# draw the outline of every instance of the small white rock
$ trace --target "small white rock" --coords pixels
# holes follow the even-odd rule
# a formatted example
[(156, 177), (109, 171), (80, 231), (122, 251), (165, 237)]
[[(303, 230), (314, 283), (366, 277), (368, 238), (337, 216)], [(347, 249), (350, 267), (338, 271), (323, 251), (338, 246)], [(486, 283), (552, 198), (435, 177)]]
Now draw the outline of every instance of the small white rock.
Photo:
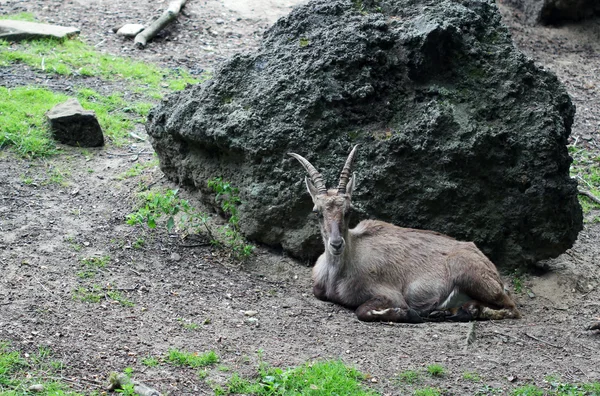
[(249, 310), (244, 312), (245, 316), (251, 317), (256, 316), (258, 312), (257, 311)]
[(145, 26), (140, 24), (126, 24), (120, 28), (116, 33), (117, 35), (125, 37), (134, 37), (138, 34), (145, 29)]
[(28, 387), (28, 391), (33, 392), (43, 392), (45, 389), (44, 385), (40, 384), (35, 384)]

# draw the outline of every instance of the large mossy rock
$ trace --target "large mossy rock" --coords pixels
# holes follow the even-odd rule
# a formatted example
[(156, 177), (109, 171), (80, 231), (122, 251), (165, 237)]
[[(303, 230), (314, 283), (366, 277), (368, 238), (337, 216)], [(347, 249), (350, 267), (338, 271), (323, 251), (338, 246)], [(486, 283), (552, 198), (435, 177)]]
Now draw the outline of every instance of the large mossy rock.
[(576, 108), (554, 74), (544, 71), (515, 49), (492, 0), (403, 0), (374, 2), (350, 0), (316, 0), (292, 11), (290, 15), (279, 20), (265, 35), (261, 48), (254, 53), (234, 56), (209, 81), (173, 95), (150, 113), (147, 129), (166, 176), (181, 183), (197, 187), (209, 203), (215, 204), (206, 180), (219, 175), (239, 188), (243, 203), (239, 223), (247, 238), (283, 248), (295, 256), (313, 259), (323, 251), (316, 220), (311, 214), (312, 203), (303, 183), (305, 172), (297, 161), (286, 154), (291, 151), (305, 156), (323, 173), (329, 185), (336, 186), (344, 160), (354, 144), (361, 143), (355, 166), (358, 176), (354, 199), (362, 218), (372, 217), (404, 226), (440, 231), (462, 240), (473, 240), (497, 265), (515, 266), (558, 255), (572, 245), (582, 227), (582, 216), (576, 193), (576, 183), (569, 178), (570, 159), (566, 146)]

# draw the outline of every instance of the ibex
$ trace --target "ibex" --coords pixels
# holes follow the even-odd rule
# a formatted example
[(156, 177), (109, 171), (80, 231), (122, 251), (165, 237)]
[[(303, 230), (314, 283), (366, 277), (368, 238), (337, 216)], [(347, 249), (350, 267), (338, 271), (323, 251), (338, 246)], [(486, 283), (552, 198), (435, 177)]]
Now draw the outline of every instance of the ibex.
[(288, 153), (302, 164), (310, 176), (305, 178), (306, 186), (314, 204), (313, 212), (318, 215), (325, 251), (318, 259), (313, 269), (313, 293), (319, 299), (336, 303), (354, 310), (359, 320), (366, 321), (421, 322), (425, 320), (458, 320), (520, 318), (520, 314), (504, 286), (495, 265), (472, 243), (459, 241), (440, 233), (400, 227), (382, 221), (364, 220), (353, 229), (349, 229), (349, 215), (352, 208), (351, 197), (355, 179), (351, 169), (358, 145), (355, 146), (347, 158), (336, 189), (327, 189), (322, 176), (310, 162), (298, 154)]

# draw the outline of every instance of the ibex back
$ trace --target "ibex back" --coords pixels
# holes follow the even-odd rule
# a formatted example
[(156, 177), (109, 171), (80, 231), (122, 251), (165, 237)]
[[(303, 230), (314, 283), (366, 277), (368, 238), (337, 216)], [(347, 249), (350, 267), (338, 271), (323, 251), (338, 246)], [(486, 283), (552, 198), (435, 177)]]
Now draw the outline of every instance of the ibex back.
[(313, 269), (313, 292), (318, 299), (334, 302), (355, 310), (358, 318), (364, 321), (418, 322), (443, 319), (458, 320), (520, 318), (520, 313), (504, 287), (495, 265), (471, 242), (461, 242), (440, 233), (400, 227), (381, 221), (369, 220), (363, 221), (354, 228), (349, 230), (349, 214), (352, 209), (351, 198), (355, 177), (351, 170), (357, 147), (356, 145), (345, 162), (337, 189), (327, 189), (321, 175), (309, 161), (296, 153), (289, 153), (300, 162), (309, 174), (304, 181), (315, 205), (313, 211), (318, 215), (325, 249)]

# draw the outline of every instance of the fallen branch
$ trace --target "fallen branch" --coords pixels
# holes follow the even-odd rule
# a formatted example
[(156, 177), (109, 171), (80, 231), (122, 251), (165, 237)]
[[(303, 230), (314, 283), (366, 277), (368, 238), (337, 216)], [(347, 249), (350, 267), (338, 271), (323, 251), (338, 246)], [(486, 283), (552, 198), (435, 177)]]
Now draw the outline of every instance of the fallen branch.
[(109, 378), (110, 383), (109, 390), (124, 389), (125, 386), (132, 384), (134, 392), (140, 396), (161, 396), (160, 392), (140, 382), (132, 380), (131, 378), (126, 375), (122, 373), (112, 373)]
[(587, 190), (578, 189), (578, 194), (583, 195), (587, 197), (595, 203), (600, 205), (600, 198), (597, 197), (589, 191)]
[(161, 16), (135, 37), (134, 41), (136, 48), (143, 49), (152, 38), (156, 36), (159, 31), (176, 19), (181, 9), (185, 4), (187, 0), (174, 0), (169, 5), (166, 11)]
[(526, 336), (537, 341), (547, 345), (551, 346), (555, 348), (561, 349), (565, 348), (563, 346), (559, 346), (548, 342), (541, 339), (537, 337), (527, 333), (524, 333)]

